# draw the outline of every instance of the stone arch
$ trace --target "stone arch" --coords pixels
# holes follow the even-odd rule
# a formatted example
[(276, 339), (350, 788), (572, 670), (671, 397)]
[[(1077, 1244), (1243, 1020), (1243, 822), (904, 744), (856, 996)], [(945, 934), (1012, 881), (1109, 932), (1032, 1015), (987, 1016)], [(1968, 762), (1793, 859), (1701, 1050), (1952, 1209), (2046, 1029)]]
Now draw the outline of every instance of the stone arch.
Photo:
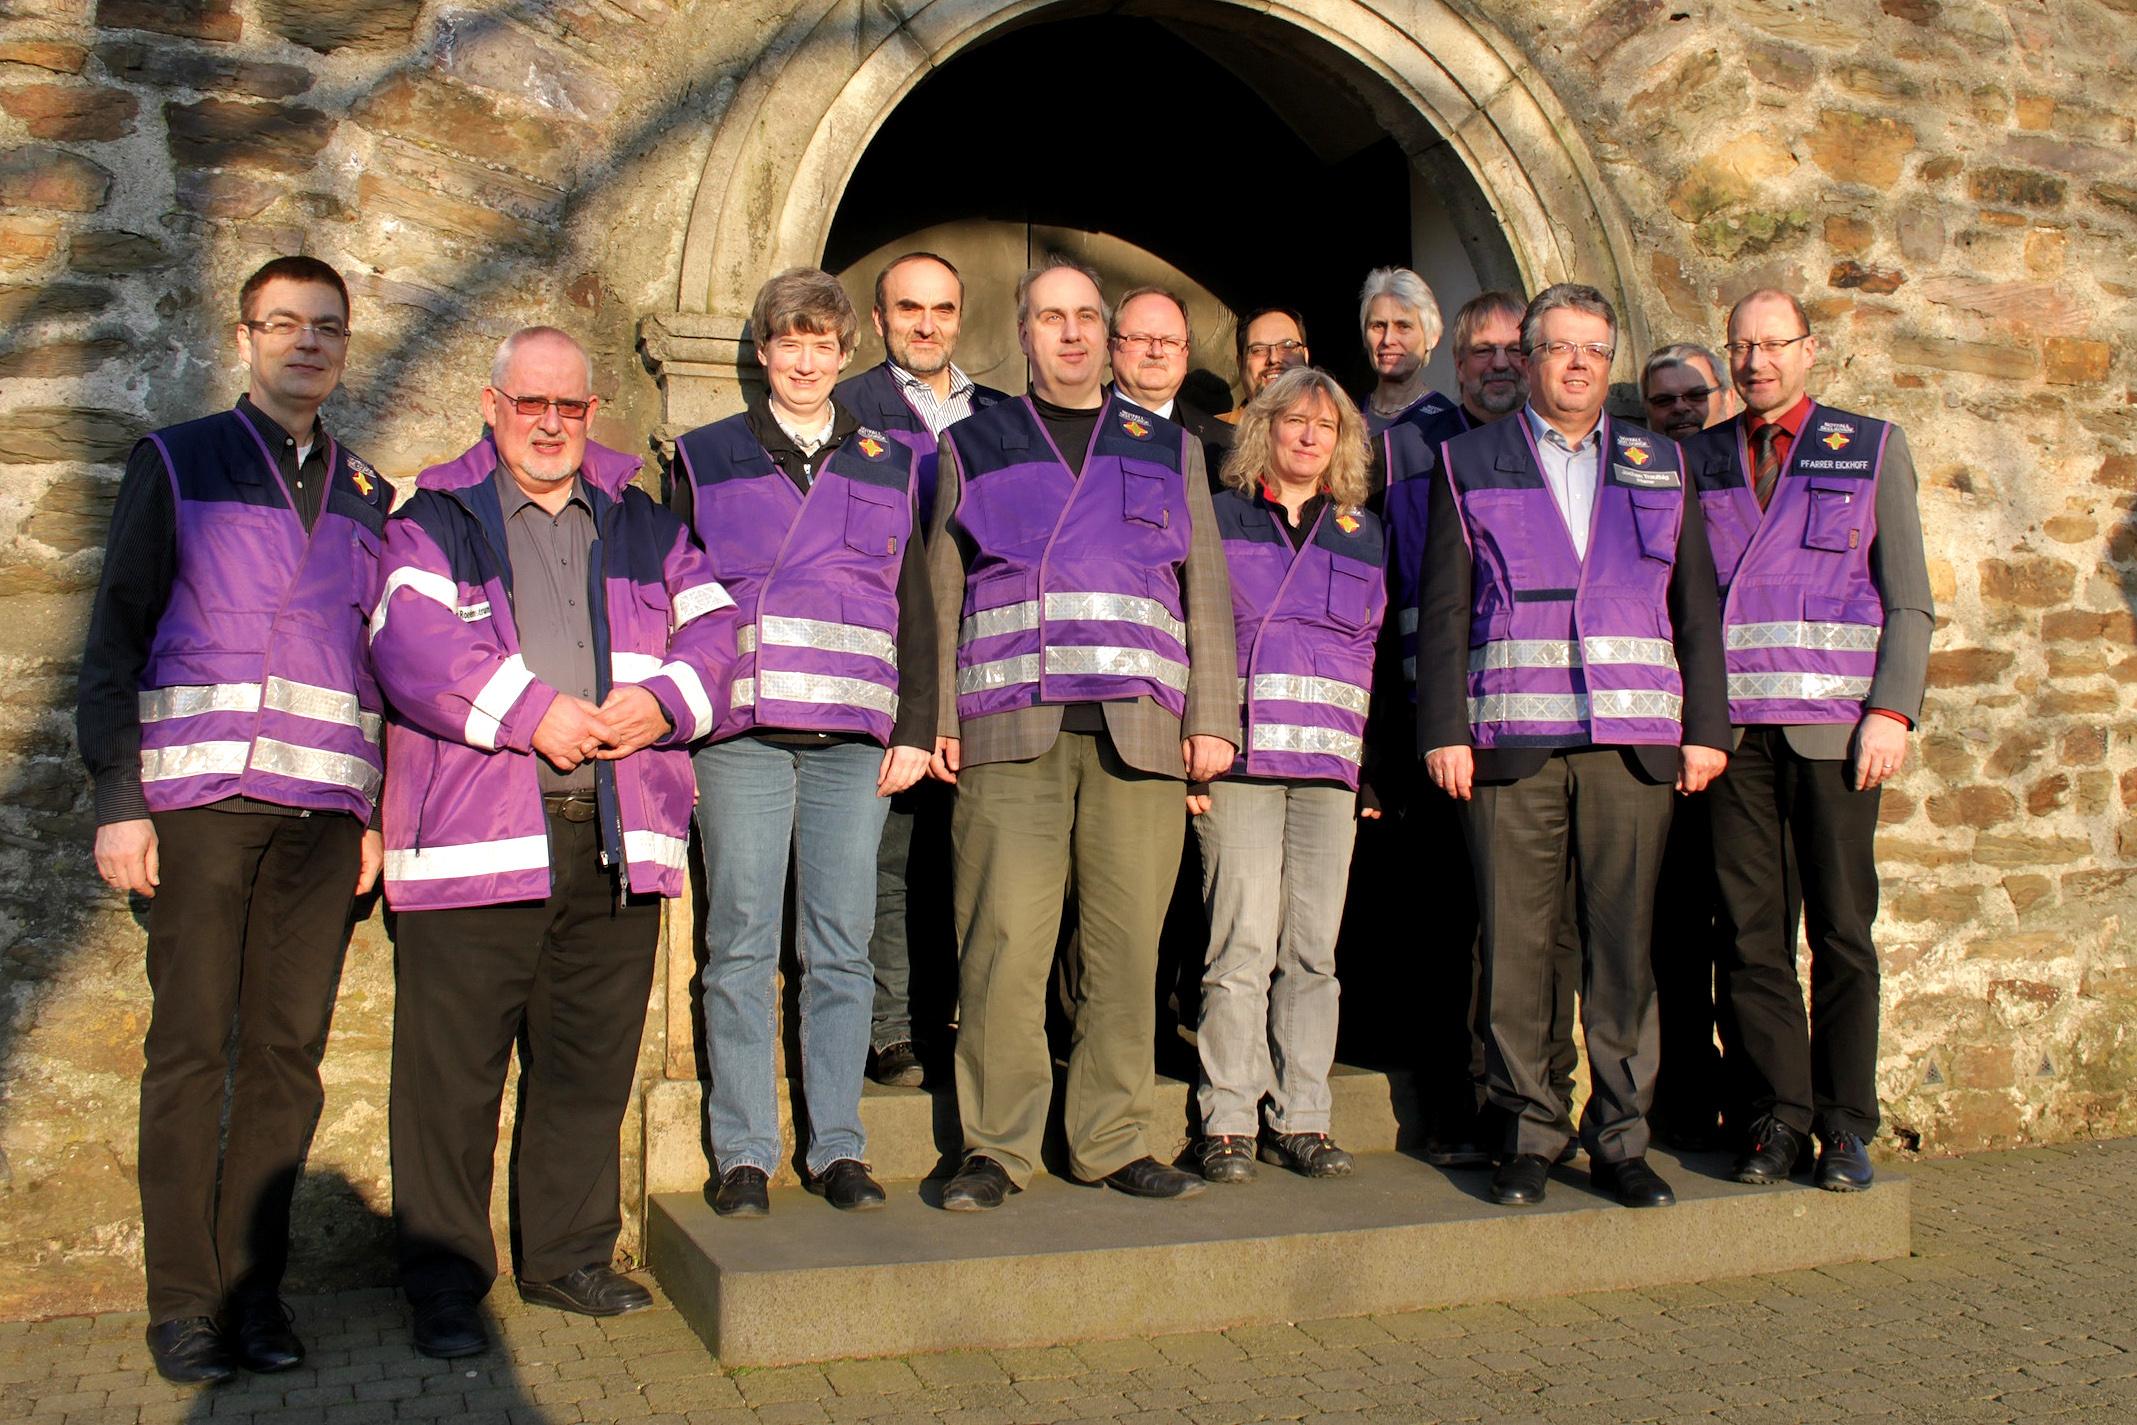
[[(714, 133), (686, 230), (673, 312), (648, 316), (645, 348), (663, 388), (666, 423), (675, 430), (739, 408), (737, 376), (750, 301), (766, 273), (818, 260), (847, 182), (877, 130), (915, 85), (968, 47), (1011, 26), (1092, 13), (1100, 7), (1074, 0), (924, 0), (902, 18), (871, 6), (818, 6), (790, 21), (739, 83)], [(1624, 352), (1644, 351), (1648, 336), (1628, 267), (1632, 236), (1564, 105), (1504, 32), (1446, 0), (1144, 0), (1129, 7), (1136, 14), (1209, 20), (1214, 11), (1236, 10), (1238, 20), (1287, 25), (1340, 59), (1377, 117), (1424, 173), (1464, 177), (1482, 205), (1464, 218), (1472, 228), (1497, 228), (1528, 291), (1558, 280), (1584, 280), (1621, 299)]]

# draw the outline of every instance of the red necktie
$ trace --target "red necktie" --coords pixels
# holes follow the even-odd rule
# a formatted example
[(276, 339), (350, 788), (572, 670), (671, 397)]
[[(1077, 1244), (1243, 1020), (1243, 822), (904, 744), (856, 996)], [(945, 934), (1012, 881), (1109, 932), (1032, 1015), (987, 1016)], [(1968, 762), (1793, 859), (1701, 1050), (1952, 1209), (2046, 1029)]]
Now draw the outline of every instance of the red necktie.
[(1754, 457), (1754, 493), (1763, 511), (1769, 504), (1780, 469), (1779, 441), (1784, 429), (1777, 422), (1764, 425), (1754, 430), (1750, 436)]

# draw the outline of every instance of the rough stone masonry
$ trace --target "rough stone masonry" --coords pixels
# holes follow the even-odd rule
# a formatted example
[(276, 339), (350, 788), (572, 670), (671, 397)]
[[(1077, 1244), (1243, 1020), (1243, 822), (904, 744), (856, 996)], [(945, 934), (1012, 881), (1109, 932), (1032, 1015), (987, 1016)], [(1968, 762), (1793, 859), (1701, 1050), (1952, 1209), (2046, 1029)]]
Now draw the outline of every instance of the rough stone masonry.
[[(267, 255), (308, 250), (350, 275), (359, 337), (330, 418), (357, 449), (402, 481), (475, 435), (474, 396), (494, 341), (522, 322), (559, 320), (590, 340), (605, 404), (597, 439), (640, 450), (662, 415), (659, 390), (637, 346), (643, 317), (676, 310), (678, 254), (711, 135), (750, 66), (802, 20), (824, 39), (793, 84), (842, 83), (892, 24), (926, 6), (657, 0), (0, 0), (0, 956), (0, 1251), (21, 1267), (0, 1290), (0, 1317), (134, 1307), (140, 1297), (133, 1098), (146, 1003), (139, 922), (92, 874), (88, 791), (70, 740), (73, 676), (119, 466), (136, 435), (233, 397), (227, 294)], [(1883, 943), (1887, 1013), (1880, 1087), (1897, 1141), (1931, 1152), (2136, 1131), (2137, 833), (2137, 372), (2131, 350), (2137, 278), (2137, 4), (2130, 0), (1797, 0), (1479, 0), (1464, 11), (1563, 105), (1640, 257), (1625, 296), (1659, 338), (1716, 341), (1725, 304), (1757, 284), (1800, 291), (1830, 345), (1814, 390), (1905, 424), (1916, 449), (1941, 624), (1918, 755), (1885, 798)], [(326, 1066), (329, 1096), (300, 1203), (297, 1290), (380, 1280), (387, 1269), (385, 1116), (392, 989), (390, 947), (375, 915), (352, 945)], [(1425, 33), (1437, 0), (1369, 0), (1406, 33)], [(650, 1082), (668, 1060), (665, 1006), (652, 1005), (643, 1063)]]

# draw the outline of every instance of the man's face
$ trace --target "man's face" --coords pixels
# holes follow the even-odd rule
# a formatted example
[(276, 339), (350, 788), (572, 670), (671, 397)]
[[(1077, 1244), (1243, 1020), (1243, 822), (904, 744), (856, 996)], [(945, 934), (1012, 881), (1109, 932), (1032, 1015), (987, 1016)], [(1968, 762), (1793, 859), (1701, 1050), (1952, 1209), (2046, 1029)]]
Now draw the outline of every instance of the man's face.
[(1471, 334), (1466, 345), (1453, 354), (1462, 403), (1472, 411), (1494, 420), (1517, 409), (1527, 397), (1527, 363), (1520, 349), (1520, 319), (1509, 313), (1497, 310)]
[(777, 335), (759, 353), (773, 397), (781, 405), (793, 412), (816, 412), (826, 401), (850, 353), (842, 351), (839, 336), (834, 332), (815, 333), (792, 329)]
[[(547, 488), (576, 474), (583, 463), (588, 425), (599, 402), (592, 394), (587, 360), (572, 344), (551, 337), (526, 340), (514, 352), (504, 375), (504, 386), (485, 387), (482, 400), (484, 418), (492, 428), (500, 458), (524, 488)], [(584, 411), (571, 418), (558, 409), (557, 401), (586, 402)], [(514, 401), (545, 401), (535, 414), (521, 414)]]
[[(1788, 303), (1778, 298), (1757, 298), (1738, 308), (1729, 330), (1731, 376), (1749, 411), (1755, 415), (1779, 414), (1793, 407), (1805, 394), (1808, 376), (1816, 357), (1817, 339), (1806, 335), (1802, 324)], [(1767, 342), (1787, 342), (1770, 354), (1756, 344)]]
[(962, 294), (959, 279), (941, 264), (929, 259), (914, 259), (897, 265), (884, 279), (883, 305), (872, 312), (872, 319), (893, 363), (915, 376), (928, 377), (940, 372), (952, 362), (960, 331)]
[(1099, 384), (1106, 333), (1102, 296), (1090, 279), (1072, 268), (1053, 268), (1034, 280), (1027, 292), (1028, 315), (1019, 324), (1019, 346), (1032, 364), (1034, 385), (1040, 395), (1064, 404), (1062, 397), (1088, 398)]
[(1162, 295), (1144, 294), (1124, 305), (1116, 314), (1115, 326), (1120, 334), (1111, 341), (1111, 360), (1116, 383), (1130, 399), (1147, 408), (1154, 408), (1175, 397), (1186, 375), (1189, 359), (1187, 323), (1180, 309)]
[(1280, 311), (1257, 316), (1247, 327), (1241, 379), (1249, 400), (1285, 371), (1309, 362), (1310, 353), (1294, 320)]
[(1681, 441), (1723, 418), (1725, 406), (1723, 390), (1704, 362), (1693, 356), (1655, 370), (1647, 377), (1645, 398), (1652, 426), (1672, 440)]
[[(1531, 399), (1544, 417), (1577, 418), (1599, 414), (1608, 393), (1609, 359), (1589, 347), (1609, 349), (1615, 344), (1610, 324), (1602, 316), (1569, 308), (1554, 308), (1542, 316), (1536, 348), (1529, 353)], [(1552, 343), (1567, 343), (1570, 349), (1557, 353), (1548, 351)]]
[(343, 371), (347, 352), (347, 311), (338, 292), (328, 284), (275, 277), (256, 291), (247, 318), (236, 327), (237, 344), (255, 389), (285, 404), (316, 407), (334, 390)]
[(1384, 294), (1373, 299), (1369, 307), (1365, 327), (1365, 344), (1377, 376), (1382, 382), (1399, 383), (1413, 376), (1429, 354), (1424, 343), (1424, 332), (1417, 312), (1393, 296)]

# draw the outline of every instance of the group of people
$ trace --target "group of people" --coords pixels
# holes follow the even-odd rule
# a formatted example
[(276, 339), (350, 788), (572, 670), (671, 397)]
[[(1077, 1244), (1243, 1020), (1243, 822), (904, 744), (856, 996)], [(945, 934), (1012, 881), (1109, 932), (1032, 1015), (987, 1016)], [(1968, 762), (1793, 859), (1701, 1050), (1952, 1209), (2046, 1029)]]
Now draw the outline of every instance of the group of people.
[[(100, 874), (150, 903), (140, 1162), (153, 1358), (173, 1381), (293, 1367), (304, 1352), (280, 1297), (291, 1196), (322, 1100), (318, 1068), (355, 904), (380, 880), (397, 922), (391, 1147), (397, 1248), (418, 1351), (455, 1358), (488, 1345), (478, 1306), (497, 1273), (488, 1203), (503, 1089), (518, 1050), (516, 1285), (525, 1300), (605, 1316), (650, 1300), (611, 1264), (620, 1225), (617, 1135), (635, 1072), (662, 898), (681, 894), (693, 817), (706, 871), (704, 1014), (714, 1212), (763, 1217), (778, 1160), (776, 972), (788, 924), (798, 965), (804, 1185), (840, 1210), (881, 1207), (859, 1112), (863, 1078), (916, 1085), (907, 887), (947, 861), (956, 961), (954, 1080), (965, 1149), (939, 1200), (950, 1211), (997, 1209), (1037, 1172), (1056, 1076), (1046, 1017), (1059, 962), (1070, 962), (1064, 1116), (1070, 1172), (1140, 1198), (1182, 1198), (1276, 1165), (1315, 1179), (1354, 1171), (1330, 1130), (1340, 928), (1358, 822), (1398, 809), (1412, 855), (1469, 860), (1478, 933), (1418, 942), (1453, 988), (1418, 1014), (1448, 1062), (1426, 1156), (1449, 1167), (1491, 1165), (1494, 1202), (1540, 1202), (1552, 1168), (1586, 1147), (1596, 1183), (1633, 1207), (1673, 1200), (1646, 1157), (1662, 1033), (1729, 1051), (1742, 1181), (1785, 1179), (1816, 1136), (1820, 1187), (1868, 1186), (1878, 1000), (1871, 832), (1919, 705), (1932, 615), (1906, 444), (1895, 427), (1808, 398), (1817, 339), (1787, 293), (1755, 292), (1728, 314), (1727, 366), (1698, 346), (1665, 346), (1644, 367), (1645, 427), (1604, 412), (1619, 330), (1609, 301), (1583, 285), (1477, 296), (1452, 322), (1455, 398), (1424, 384), (1443, 318), (1429, 286), (1405, 268), (1368, 276), (1358, 326), (1377, 384), (1361, 403), (1315, 365), (1296, 310), (1258, 308), (1236, 327), (1242, 406), (1213, 414), (1181, 398), (1195, 350), (1185, 303), (1161, 287), (1107, 299), (1095, 271), (1052, 256), (1014, 290), (1025, 395), (979, 386), (953, 360), (967, 294), (948, 260), (912, 252), (882, 270), (869, 314), (888, 359), (847, 377), (861, 318), (833, 276), (794, 268), (763, 284), (750, 323), (764, 385), (742, 412), (681, 436), (662, 501), (638, 485), (639, 459), (588, 439), (600, 402), (586, 349), (551, 326), (508, 336), (480, 392), (482, 437), (403, 500), (319, 422), (351, 341), (347, 286), (316, 258), (276, 258), (244, 283), (234, 337), (250, 381), (234, 408), (143, 439), (122, 481), (81, 675), (79, 741), (95, 782)], [(1195, 1137), (1177, 1160), (1154, 1106), (1158, 946), (1192, 824), (1203, 913)], [(1706, 932), (1696, 953), (1657, 935), (1657, 888)], [(1569, 1084), (1576, 986), (1592, 1088), (1576, 1127)], [(1808, 1016), (1794, 963), (1799, 916), (1812, 949)], [(920, 792), (951, 801), (940, 836)]]

